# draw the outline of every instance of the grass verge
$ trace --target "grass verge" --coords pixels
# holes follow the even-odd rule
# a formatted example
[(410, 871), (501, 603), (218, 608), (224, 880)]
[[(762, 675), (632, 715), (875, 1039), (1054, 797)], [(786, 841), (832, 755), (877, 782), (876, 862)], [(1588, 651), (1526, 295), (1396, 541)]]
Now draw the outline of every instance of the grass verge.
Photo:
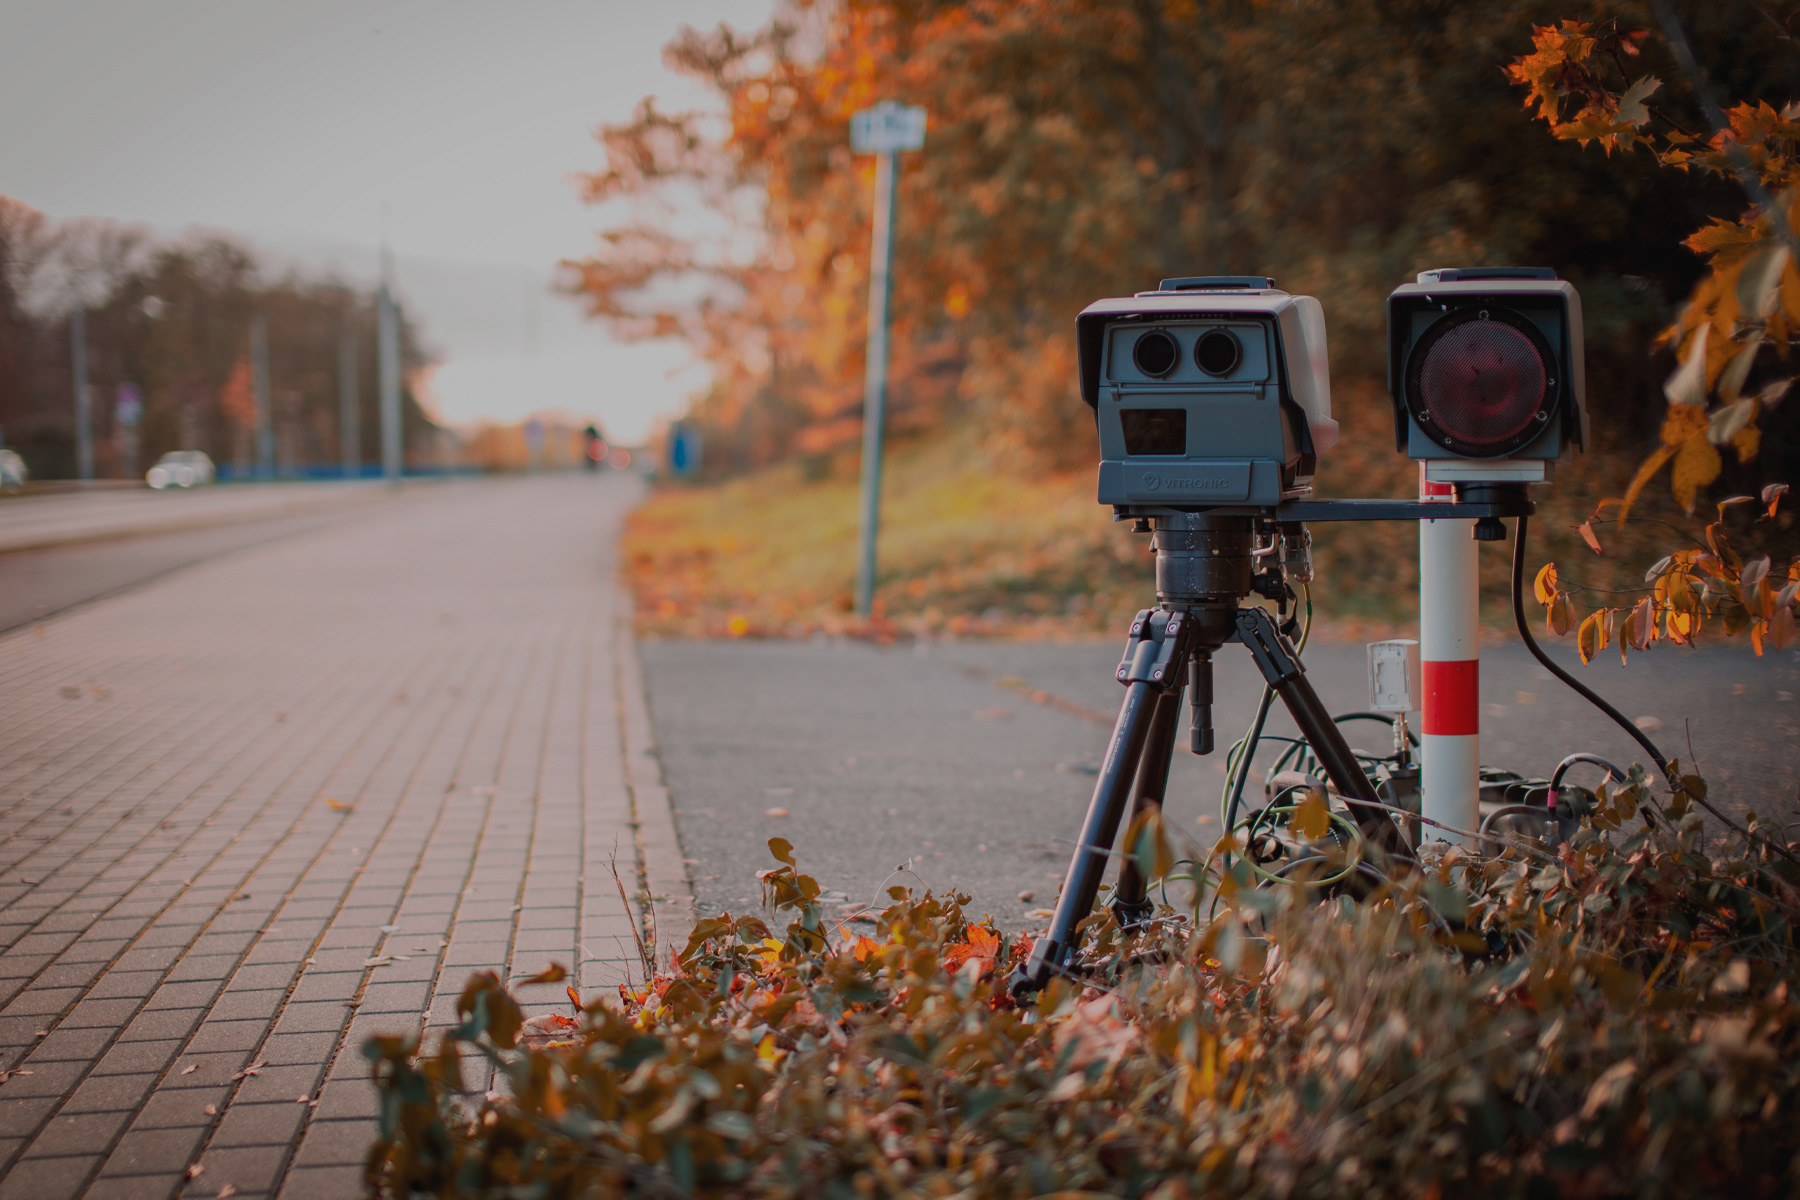
[[(641, 634), (676, 636), (803, 637), (819, 631), (885, 639), (943, 633), (1033, 637), (1117, 636), (1137, 609), (1155, 601), (1149, 539), (1112, 520), (1110, 511), (1095, 503), (1092, 471), (1034, 472), (997, 460), (974, 427), (966, 426), (895, 446), (887, 458), (876, 614), (867, 622), (851, 615), (860, 490), (854, 460), (792, 461), (714, 485), (660, 485), (630, 519), (623, 548)], [(1397, 636), (1412, 632), (1417, 602), (1416, 532), (1407, 524), (1387, 522), (1315, 525), (1315, 601), (1323, 639)], [(1597, 562), (1574, 531), (1604, 487), (1599, 476), (1575, 480), (1537, 498), (1545, 505), (1532, 565), (1558, 557), (1584, 581), (1608, 588), (1637, 582), (1644, 566), (1664, 553), (1655, 535), (1637, 531), (1622, 541), (1604, 529), (1610, 559)], [(1324, 483), (1333, 495), (1405, 495), (1417, 473), (1413, 464), (1360, 442), (1334, 451)], [(1508, 627), (1506, 555), (1501, 547), (1483, 555), (1484, 613), (1497, 631)]]
[(642, 632), (691, 636), (804, 636), (815, 631), (887, 637), (939, 632), (1074, 636), (1110, 629), (1154, 596), (1146, 542), (1113, 525), (1109, 512), (1092, 502), (1092, 480), (1083, 475), (1014, 473), (995, 466), (970, 429), (896, 447), (887, 459), (875, 619), (861, 621), (851, 615), (860, 489), (854, 465), (789, 462), (721, 485), (660, 487), (632, 516), (623, 544)]

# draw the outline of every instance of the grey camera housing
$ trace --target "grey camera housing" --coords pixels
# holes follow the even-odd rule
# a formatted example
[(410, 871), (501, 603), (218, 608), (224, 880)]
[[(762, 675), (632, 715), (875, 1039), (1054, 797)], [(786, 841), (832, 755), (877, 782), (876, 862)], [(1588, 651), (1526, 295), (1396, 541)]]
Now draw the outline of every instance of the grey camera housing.
[[(1429, 482), (1543, 482), (1552, 478), (1554, 463), (1585, 444), (1588, 437), (1581, 300), (1574, 287), (1545, 268), (1499, 267), (1421, 271), (1414, 282), (1397, 287), (1388, 299), (1389, 389), (1394, 405), (1396, 449), (1424, 463)], [(1467, 444), (1446, 444), (1441, 430), (1436, 437), (1420, 425), (1420, 398), (1409, 394), (1409, 371), (1438, 326), (1473, 314), (1483, 320), (1506, 318), (1536, 336), (1550, 379), (1533, 435), (1495, 454)]]
[[(1268, 507), (1309, 494), (1318, 455), (1336, 443), (1338, 428), (1330, 416), (1329, 377), (1324, 319), (1318, 300), (1281, 291), (1263, 277), (1205, 277), (1163, 280), (1158, 291), (1093, 303), (1076, 318), (1082, 395), (1095, 412), (1101, 452), (1097, 499), (1128, 516), (1245, 506)], [(1166, 343), (1144, 342), (1159, 337), (1173, 340), (1173, 354)]]

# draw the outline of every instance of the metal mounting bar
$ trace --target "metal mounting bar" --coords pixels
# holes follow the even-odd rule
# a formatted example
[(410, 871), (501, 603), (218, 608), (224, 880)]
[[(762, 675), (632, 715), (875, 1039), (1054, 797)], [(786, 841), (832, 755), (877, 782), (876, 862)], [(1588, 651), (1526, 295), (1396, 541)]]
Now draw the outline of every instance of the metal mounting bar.
[(1507, 518), (1535, 513), (1535, 503), (1524, 499), (1492, 502), (1424, 502), (1405, 500), (1343, 499), (1339, 500), (1294, 500), (1285, 502), (1273, 509), (1249, 507), (1214, 507), (1199, 511), (1212, 516), (1260, 516), (1282, 522), (1408, 521), (1494, 518)]

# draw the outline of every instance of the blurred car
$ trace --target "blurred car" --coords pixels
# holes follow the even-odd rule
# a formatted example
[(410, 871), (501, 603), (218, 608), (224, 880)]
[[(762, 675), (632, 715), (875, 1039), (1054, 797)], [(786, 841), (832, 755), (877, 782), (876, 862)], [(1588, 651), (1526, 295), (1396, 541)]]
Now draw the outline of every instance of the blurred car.
[(151, 488), (160, 490), (171, 487), (185, 488), (212, 484), (215, 479), (214, 464), (208, 455), (202, 451), (187, 450), (166, 452), (148, 472), (145, 479)]
[(21, 490), (28, 477), (28, 472), (22, 457), (16, 452), (9, 449), (0, 449), (0, 491), (14, 491)]

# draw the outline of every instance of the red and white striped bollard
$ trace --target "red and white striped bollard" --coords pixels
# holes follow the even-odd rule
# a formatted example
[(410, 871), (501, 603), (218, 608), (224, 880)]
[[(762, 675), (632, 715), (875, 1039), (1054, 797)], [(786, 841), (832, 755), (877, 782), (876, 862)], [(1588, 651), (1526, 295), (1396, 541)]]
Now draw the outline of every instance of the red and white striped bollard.
[[(1422, 810), (1425, 817), (1459, 829), (1474, 831), (1479, 826), (1479, 544), (1473, 539), (1473, 519), (1420, 521), (1419, 546), (1420, 586), (1420, 651), (1423, 691), (1421, 706), (1422, 773)], [(1452, 484), (1425, 481), (1425, 464), (1420, 464), (1420, 500), (1453, 502)], [(1452, 833), (1427, 826), (1424, 837), (1465, 841)]]

